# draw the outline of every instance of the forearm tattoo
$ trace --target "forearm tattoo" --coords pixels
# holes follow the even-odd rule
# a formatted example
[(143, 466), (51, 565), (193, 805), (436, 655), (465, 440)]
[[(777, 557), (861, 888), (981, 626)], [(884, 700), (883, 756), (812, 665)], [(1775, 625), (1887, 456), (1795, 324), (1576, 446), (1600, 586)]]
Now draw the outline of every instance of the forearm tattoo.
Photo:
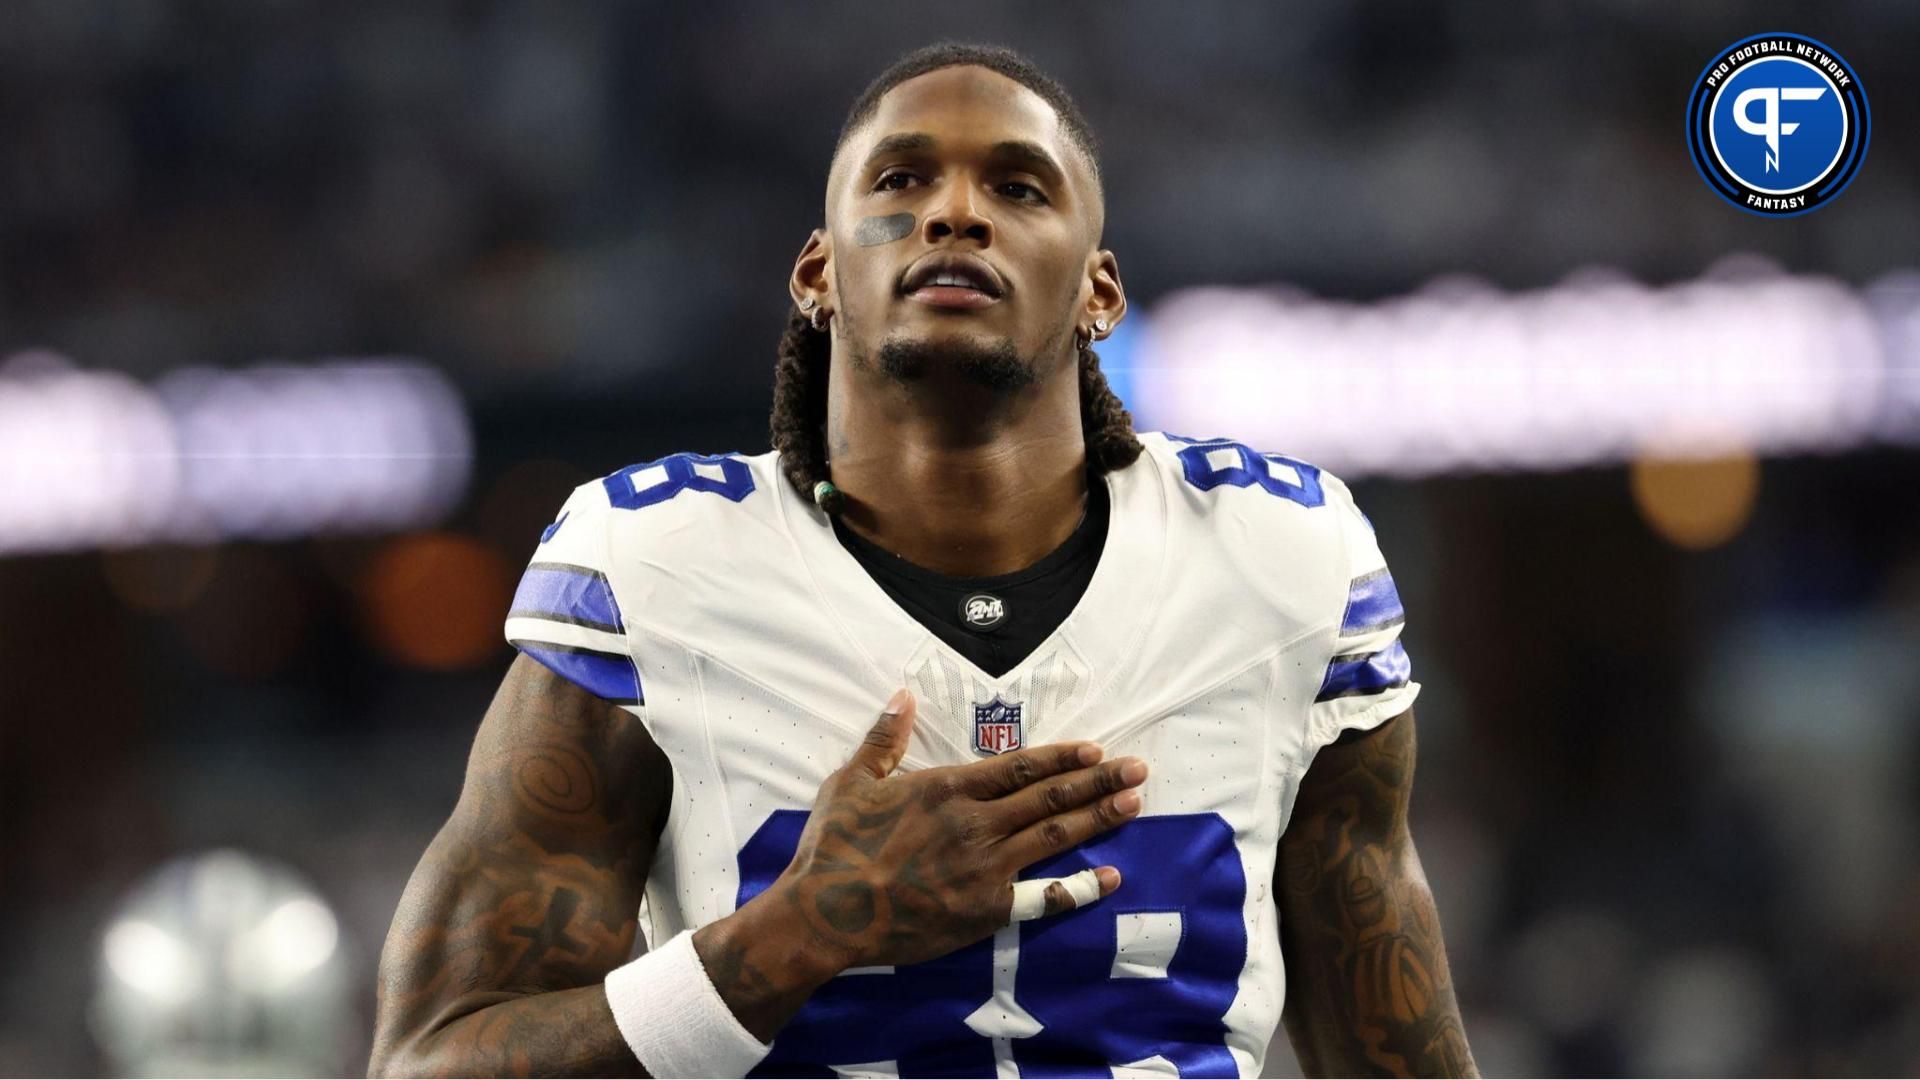
[(476, 739), (465, 787), (455, 813), (430, 846), (406, 888), (387, 941), (380, 969), (378, 1019), (370, 1072), (439, 1075), (638, 1075), (639, 1065), (617, 1030), (600, 983), (611, 969), (626, 961), (634, 944), (640, 891), (669, 793), (671, 771), (637, 719), (557, 680), (519, 669), (509, 677)]
[(1433, 898), (1406, 826), (1416, 746), (1413, 715), (1409, 712), (1368, 734), (1322, 750), (1307, 773), (1280, 854), (1278, 894), (1288, 987), (1285, 1021), (1296, 1051), (1308, 1075), (1477, 1076), (1464, 1034)]

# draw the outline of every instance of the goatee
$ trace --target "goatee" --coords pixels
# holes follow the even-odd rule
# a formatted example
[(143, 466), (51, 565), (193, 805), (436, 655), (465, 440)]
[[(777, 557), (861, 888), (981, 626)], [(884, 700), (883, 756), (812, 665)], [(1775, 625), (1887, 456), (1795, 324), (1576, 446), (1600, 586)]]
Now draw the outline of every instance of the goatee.
[(903, 383), (919, 381), (943, 367), (956, 372), (963, 380), (996, 393), (1011, 393), (1033, 386), (1039, 379), (1036, 360), (1022, 357), (1010, 341), (1003, 339), (989, 346), (965, 337), (934, 342), (922, 339), (890, 337), (882, 343), (877, 356), (877, 367), (886, 375)]

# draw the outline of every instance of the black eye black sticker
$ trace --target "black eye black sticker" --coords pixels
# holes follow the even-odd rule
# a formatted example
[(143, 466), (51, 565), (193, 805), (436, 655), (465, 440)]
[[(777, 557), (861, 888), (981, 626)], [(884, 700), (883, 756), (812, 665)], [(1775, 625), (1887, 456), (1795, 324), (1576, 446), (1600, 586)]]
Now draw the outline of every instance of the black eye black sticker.
[(854, 230), (854, 241), (861, 246), (872, 246), (893, 242), (906, 237), (913, 231), (916, 221), (913, 213), (901, 212), (889, 215), (869, 217), (862, 220)]

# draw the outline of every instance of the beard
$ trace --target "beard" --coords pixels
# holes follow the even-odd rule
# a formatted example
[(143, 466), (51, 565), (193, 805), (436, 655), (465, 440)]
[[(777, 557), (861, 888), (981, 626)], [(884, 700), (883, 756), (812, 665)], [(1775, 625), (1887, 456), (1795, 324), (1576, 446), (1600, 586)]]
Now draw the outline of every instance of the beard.
[(908, 384), (919, 382), (940, 371), (949, 371), (965, 382), (997, 394), (1012, 394), (1032, 386), (1040, 380), (1039, 357), (1023, 357), (1011, 342), (1003, 338), (989, 344), (965, 336), (933, 341), (917, 338), (889, 337), (880, 346), (874, 364), (877, 369), (897, 382)]

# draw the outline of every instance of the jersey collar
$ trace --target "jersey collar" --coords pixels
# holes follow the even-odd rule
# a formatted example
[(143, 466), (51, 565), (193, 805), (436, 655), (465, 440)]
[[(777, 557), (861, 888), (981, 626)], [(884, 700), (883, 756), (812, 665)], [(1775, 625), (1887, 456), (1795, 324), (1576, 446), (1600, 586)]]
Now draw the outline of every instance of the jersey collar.
[(1052, 717), (1047, 727), (1057, 732), (1088, 704), (1099, 699), (1131, 664), (1144, 640), (1159, 603), (1167, 559), (1168, 493), (1150, 452), (1144, 452), (1133, 465), (1100, 478), (1108, 485), (1110, 524), (1105, 546), (1087, 589), (1068, 617), (1017, 666), (995, 679), (945, 643), (894, 602), (837, 539), (825, 514), (784, 483), (776, 483), (781, 522), (815, 591), (817, 605), (865, 664), (860, 676), (875, 700), (883, 700), (921, 668), (929, 652), (937, 653), (942, 666), (991, 694), (1022, 685), (1035, 668), (1068, 660), (1083, 664), (1092, 681), (1062, 715)]

